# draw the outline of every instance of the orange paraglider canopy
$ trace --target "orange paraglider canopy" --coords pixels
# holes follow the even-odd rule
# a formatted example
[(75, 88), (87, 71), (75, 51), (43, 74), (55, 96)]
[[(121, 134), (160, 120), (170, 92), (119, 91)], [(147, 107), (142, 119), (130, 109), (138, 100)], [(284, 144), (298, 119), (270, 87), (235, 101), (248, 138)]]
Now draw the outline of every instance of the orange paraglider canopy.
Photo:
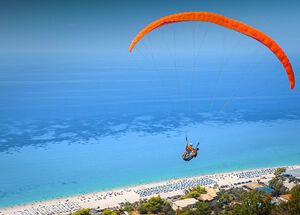
[(226, 17), (221, 15), (209, 12), (184, 12), (182, 13), (178, 13), (163, 17), (155, 21), (148, 25), (142, 30), (137, 34), (130, 45), (129, 50), (131, 52), (137, 43), (147, 34), (153, 30), (160, 27), (164, 25), (178, 22), (195, 21), (208, 22), (228, 28), (253, 38), (263, 44), (271, 50), (281, 62), (283, 66), (286, 71), (290, 84), (290, 88), (293, 89), (295, 85), (295, 79), (293, 70), (290, 62), (287, 56), (279, 45), (271, 38), (264, 33), (250, 26), (243, 23)]

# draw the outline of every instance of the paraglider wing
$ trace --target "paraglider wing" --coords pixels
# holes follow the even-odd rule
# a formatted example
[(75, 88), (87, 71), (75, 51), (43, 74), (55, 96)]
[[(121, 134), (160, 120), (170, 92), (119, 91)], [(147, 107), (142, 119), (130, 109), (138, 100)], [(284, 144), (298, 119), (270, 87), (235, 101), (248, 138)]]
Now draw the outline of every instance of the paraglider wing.
[(276, 56), (282, 64), (287, 73), (288, 79), (290, 83), (290, 88), (293, 89), (295, 85), (295, 79), (293, 70), (290, 62), (287, 56), (279, 45), (271, 38), (264, 33), (250, 26), (243, 23), (226, 17), (221, 15), (209, 12), (184, 12), (170, 15), (159, 19), (153, 22), (147, 26), (137, 34), (130, 45), (129, 49), (130, 53), (138, 42), (140, 40), (147, 34), (153, 30), (160, 27), (164, 25), (178, 22), (195, 21), (208, 22), (234, 30), (255, 39), (270, 49)]

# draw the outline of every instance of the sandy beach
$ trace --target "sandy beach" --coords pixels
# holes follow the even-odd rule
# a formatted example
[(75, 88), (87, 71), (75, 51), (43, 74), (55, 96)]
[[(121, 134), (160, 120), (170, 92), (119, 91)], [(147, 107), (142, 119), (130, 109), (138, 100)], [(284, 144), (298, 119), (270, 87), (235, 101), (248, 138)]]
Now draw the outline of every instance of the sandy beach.
[[(164, 198), (166, 198), (178, 195), (182, 195), (186, 189), (200, 185), (207, 187), (217, 185), (226, 189), (235, 186), (241, 186), (244, 184), (259, 180), (268, 181), (274, 176), (274, 171), (279, 167), (273, 167), (271, 168), (264, 168), (249, 170), (227, 172), (183, 178), (146, 184), (125, 188), (84, 194), (68, 197), (55, 199), (10, 207), (0, 209), (0, 215), (29, 215), (68, 214), (81, 208), (96, 208), (101, 209), (119, 206), (120, 203), (129, 202), (133, 203), (141, 199), (146, 199), (156, 195), (160, 195)], [(300, 165), (295, 165), (291, 166), (286, 166), (287, 170), (298, 168), (300, 168)]]

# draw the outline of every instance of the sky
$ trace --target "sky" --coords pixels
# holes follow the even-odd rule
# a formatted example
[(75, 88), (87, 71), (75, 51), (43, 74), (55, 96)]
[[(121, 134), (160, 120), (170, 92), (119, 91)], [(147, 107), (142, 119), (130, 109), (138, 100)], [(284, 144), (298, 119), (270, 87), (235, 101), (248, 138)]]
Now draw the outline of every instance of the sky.
[[(293, 55), (299, 52), (300, 36), (299, 24), (300, 16), (298, 12), (300, 8), (300, 2), (296, 0), (283, 1), (279, 0), (258, 0), (246, 1), (228, 0), (224, 1), (216, 0), (137, 0), (126, 1), (122, 0), (99, 0), (81, 1), (77, 0), (69, 1), (64, 0), (60, 1), (17, 1), (0, 1), (0, 24), (1, 28), (0, 51), (2, 57), (27, 54), (32, 55), (59, 56), (71, 57), (75, 55), (90, 57), (110, 58), (117, 57), (128, 58), (128, 47), (132, 39), (139, 30), (147, 24), (162, 16), (178, 12), (189, 11), (209, 11), (221, 14), (246, 23), (264, 31), (278, 42), (288, 54)], [(247, 46), (240, 49), (241, 52), (247, 50)]]

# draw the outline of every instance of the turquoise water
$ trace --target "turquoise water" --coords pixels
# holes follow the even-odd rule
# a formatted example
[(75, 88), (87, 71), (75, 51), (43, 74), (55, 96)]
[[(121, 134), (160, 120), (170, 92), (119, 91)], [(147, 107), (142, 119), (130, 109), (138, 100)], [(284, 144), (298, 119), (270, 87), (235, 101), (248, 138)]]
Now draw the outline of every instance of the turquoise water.
[[(268, 122), (250, 122), (224, 123), (216, 121), (208, 121), (204, 123), (187, 123), (191, 140), (201, 142), (199, 157), (191, 162), (183, 162), (180, 156), (184, 148), (184, 127), (156, 133), (137, 132), (135, 128), (131, 128), (127, 131), (117, 135), (110, 135), (103, 137), (78, 138), (72, 133), (61, 135), (69, 137), (57, 142), (52, 137), (60, 128), (53, 128), (37, 138), (48, 140), (46, 144), (34, 146), (26, 146), (17, 152), (1, 153), (0, 160), (0, 169), (3, 174), (0, 179), (1, 189), (1, 206), (5, 206), (80, 193), (131, 185), (172, 178), (241, 169), (295, 164), (300, 163), (300, 135), (294, 135), (300, 130), (300, 120), (276, 120)], [(151, 119), (150, 115), (136, 119), (136, 123), (143, 126)], [(121, 129), (123, 125), (119, 125), (114, 129)]]
[[(184, 68), (174, 76), (174, 71), (167, 68), (159, 70), (153, 69), (107, 68), (97, 65), (86, 65), (74, 67), (67, 65), (32, 65), (4, 68), (0, 81), (0, 98), (3, 102), (0, 107), (0, 203), (1, 207), (94, 191), (180, 177), (242, 169), (287, 165), (300, 163), (300, 96), (298, 90), (290, 91), (285, 75), (281, 70), (277, 73), (278, 67), (267, 64), (265, 68), (261, 68), (245, 78), (242, 72), (238, 72), (239, 67), (227, 68), (218, 84), (217, 77), (218, 70), (201, 71), (193, 74), (191, 69)], [(200, 141), (200, 153), (198, 158), (190, 162), (184, 162), (181, 158), (185, 145), (186, 133), (193, 143)]]
[(267, 186), (263, 186), (265, 187), (260, 187), (256, 189), (259, 190), (260, 190), (267, 193), (271, 194), (274, 190), (271, 188)]

